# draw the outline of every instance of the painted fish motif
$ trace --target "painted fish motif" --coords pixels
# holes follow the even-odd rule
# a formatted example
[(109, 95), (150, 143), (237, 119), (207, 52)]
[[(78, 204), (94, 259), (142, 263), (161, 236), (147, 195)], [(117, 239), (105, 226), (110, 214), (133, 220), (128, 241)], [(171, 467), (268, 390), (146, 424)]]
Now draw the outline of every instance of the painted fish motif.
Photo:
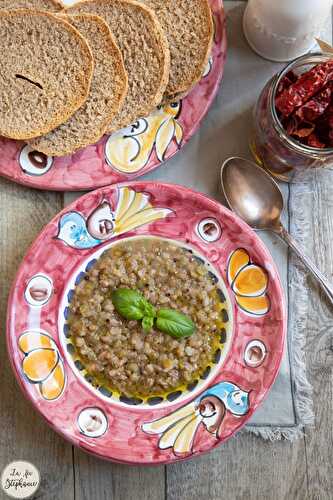
[(59, 227), (57, 238), (61, 240), (71, 247), (79, 249), (86, 249), (95, 247), (106, 241), (146, 224), (165, 218), (172, 213), (171, 209), (154, 207), (150, 202), (149, 194), (139, 193), (134, 190), (127, 187), (123, 187), (118, 189), (118, 200), (114, 211), (109, 202), (104, 201), (86, 218), (78, 212), (69, 212), (63, 215), (59, 223)]
[(243, 416), (249, 411), (249, 392), (244, 391), (234, 384), (230, 382), (221, 382), (206, 390), (198, 399), (184, 406), (172, 413), (155, 421), (143, 424), (142, 429), (146, 434), (155, 434), (160, 435), (158, 445), (161, 450), (172, 448), (175, 455), (189, 454), (193, 452), (193, 445), (196, 434), (201, 424), (203, 425), (206, 431), (218, 438), (222, 428), (225, 415), (227, 411), (236, 416)]
[(156, 111), (146, 118), (142, 118), (130, 126), (111, 135), (106, 144), (105, 149), (106, 159), (109, 165), (114, 168), (123, 173), (133, 174), (139, 171), (146, 166), (154, 150), (159, 161), (163, 162), (169, 147), (173, 140), (180, 146), (183, 138), (183, 130), (177, 119), (181, 111), (181, 102), (171, 104), (158, 107)]

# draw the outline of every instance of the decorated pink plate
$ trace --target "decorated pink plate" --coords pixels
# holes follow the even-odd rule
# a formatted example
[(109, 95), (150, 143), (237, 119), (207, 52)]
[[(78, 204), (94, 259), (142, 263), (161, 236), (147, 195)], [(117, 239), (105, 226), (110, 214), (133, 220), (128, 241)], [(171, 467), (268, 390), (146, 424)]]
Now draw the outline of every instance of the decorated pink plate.
[(161, 106), (148, 117), (139, 119), (128, 127), (104, 138), (98, 143), (81, 150), (70, 156), (59, 158), (52, 158), (38, 152), (21, 142), (0, 138), (0, 175), (24, 185), (40, 189), (67, 191), (89, 190), (117, 182), (132, 180), (156, 168), (175, 154), (187, 143), (197, 130), (213, 101), (216, 95), (222, 78), (226, 52), (225, 16), (221, 0), (210, 0), (214, 19), (215, 29), (214, 43), (210, 59), (202, 79), (188, 96), (181, 101)]
[[(102, 188), (80, 198), (54, 218), (41, 233), (28, 252), (19, 270), (9, 298), (7, 332), (8, 350), (14, 371), (23, 392), (52, 427), (76, 446), (105, 459), (132, 464), (161, 464), (186, 459), (210, 450), (230, 438), (245, 424), (265, 398), (277, 375), (282, 357), (286, 332), (286, 314), (284, 298), (277, 270), (271, 256), (255, 233), (232, 213), (212, 199), (181, 186), (151, 182), (133, 182)], [(124, 288), (124, 282), (127, 289), (142, 290), (160, 314), (160, 308), (178, 309), (197, 324), (197, 332), (189, 337), (180, 338), (169, 336), (157, 322), (153, 330), (144, 330), (139, 321), (116, 318), (111, 296), (114, 289)]]

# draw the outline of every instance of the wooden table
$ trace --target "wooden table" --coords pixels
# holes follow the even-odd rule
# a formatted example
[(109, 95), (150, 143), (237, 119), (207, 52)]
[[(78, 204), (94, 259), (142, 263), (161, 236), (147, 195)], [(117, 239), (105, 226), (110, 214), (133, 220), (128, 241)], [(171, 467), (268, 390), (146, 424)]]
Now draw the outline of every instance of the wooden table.
[[(333, 498), (332, 430), (333, 382), (332, 310), (315, 284), (309, 279), (309, 308), (307, 320), (307, 363), (309, 375), (314, 388), (316, 423), (315, 429), (307, 431), (305, 437), (292, 444), (288, 442), (266, 442), (249, 434), (238, 436), (208, 455), (182, 464), (152, 468), (134, 468), (103, 462), (75, 449), (50, 429), (24, 398), (10, 369), (5, 346), (5, 322), (8, 291), (19, 264), (29, 246), (46, 223), (70, 200), (71, 196), (54, 193), (33, 191), (0, 179), (0, 229), (2, 240), (0, 251), (1, 288), (0, 293), (1, 335), (0, 366), (1, 380), (0, 419), (1, 424), (0, 471), (10, 462), (16, 459), (25, 459), (35, 464), (41, 472), (42, 484), (34, 498), (46, 500), (165, 500), (191, 500), (216, 499), (237, 500), (304, 499), (324, 500)], [(211, 184), (216, 183), (219, 163), (227, 156), (236, 153), (247, 154), (248, 133), (251, 122), (251, 107), (263, 83), (256, 80), (256, 71), (252, 76), (254, 88), (242, 89), (241, 76), (243, 71), (250, 70), (242, 64), (248, 50), (241, 31), (241, 18), (244, 2), (225, 1), (228, 13), (229, 55), (224, 81), (209, 120), (205, 121), (199, 137), (186, 147), (186, 157), (190, 160), (196, 140), (210, 140), (211, 155), (203, 160), (202, 171), (198, 165), (187, 185), (196, 187), (209, 168), (212, 173)], [(313, 230), (313, 237), (304, 242), (308, 252), (326, 274), (333, 279), (333, 173), (325, 172), (308, 185), (312, 202), (303, 207), (293, 195), (293, 187), (285, 187), (289, 202), (289, 218), (292, 222), (293, 213), (301, 210)], [(172, 181), (176, 179), (184, 157), (180, 155), (153, 177)], [(221, 113), (231, 117), (220, 131), (216, 117)], [(257, 58), (258, 71), (267, 69), (270, 63)], [(237, 106), (241, 88), (246, 110)]]

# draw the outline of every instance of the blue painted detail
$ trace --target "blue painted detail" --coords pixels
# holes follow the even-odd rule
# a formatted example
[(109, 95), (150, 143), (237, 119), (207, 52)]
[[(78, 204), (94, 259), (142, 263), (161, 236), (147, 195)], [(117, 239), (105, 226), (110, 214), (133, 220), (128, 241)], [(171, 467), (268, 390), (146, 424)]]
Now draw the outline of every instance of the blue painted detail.
[(70, 337), (69, 326), (67, 323), (65, 323), (63, 328), (63, 332), (67, 339), (68, 338)]
[(78, 276), (76, 278), (75, 282), (75, 286), (79, 285), (79, 284), (84, 278), (86, 273), (84, 272), (80, 272)]
[(94, 259), (90, 261), (87, 265), (85, 270), (86, 270), (87, 273), (96, 263), (97, 261), (97, 259)]
[(74, 295), (74, 290), (72, 289), (68, 292), (67, 297), (67, 298), (69, 304), (72, 300)]

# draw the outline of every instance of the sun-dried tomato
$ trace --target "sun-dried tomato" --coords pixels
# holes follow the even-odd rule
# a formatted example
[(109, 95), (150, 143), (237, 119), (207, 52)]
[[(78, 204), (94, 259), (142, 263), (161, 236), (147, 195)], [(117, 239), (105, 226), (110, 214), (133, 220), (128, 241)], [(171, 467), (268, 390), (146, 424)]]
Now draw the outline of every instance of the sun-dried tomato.
[(321, 90), (333, 76), (333, 61), (328, 61), (328, 62), (316, 65), (310, 70), (299, 77), (297, 81), (284, 90), (276, 99), (275, 104), (277, 109), (284, 117), (288, 117), (294, 111), (307, 101), (319, 91)]
[(316, 126), (315, 131), (317, 136), (321, 142), (325, 143), (327, 147), (333, 146), (333, 104), (332, 102), (325, 111), (323, 115), (319, 116), (316, 122)]
[(331, 104), (327, 111), (326, 116), (326, 123), (324, 123), (324, 127), (326, 124), (327, 133), (328, 137), (328, 141), (327, 142), (329, 147), (333, 147), (333, 104)]
[(311, 135), (315, 129), (315, 124), (306, 122), (302, 122), (296, 130), (294, 131), (293, 135), (297, 138), (303, 138), (307, 137)]
[(311, 147), (316, 148), (322, 149), (326, 147), (326, 144), (320, 141), (320, 140), (315, 133), (312, 133), (307, 139), (307, 145)]
[(276, 100), (275, 98), (276, 109), (279, 119), (287, 134), (303, 144), (316, 148), (320, 148), (333, 147), (333, 59), (325, 63), (319, 64), (298, 77), (292, 72), (287, 73), (281, 81), (277, 91)]
[(311, 122), (315, 121), (319, 116), (323, 115), (326, 110), (330, 104), (331, 100), (332, 92), (332, 87), (331, 82), (315, 95), (308, 101), (299, 108), (297, 109), (296, 114), (300, 119), (304, 121)]
[(293, 115), (284, 123), (284, 127), (288, 135), (292, 136), (296, 138), (303, 138), (309, 136), (313, 132), (315, 128), (315, 124), (310, 122), (302, 121), (298, 116)]
[(286, 131), (288, 135), (293, 135), (295, 131), (296, 131), (299, 125), (299, 121), (296, 116), (292, 116), (287, 119), (282, 121), (284, 128)]
[(279, 96), (283, 91), (289, 87), (294, 83), (297, 81), (298, 77), (293, 71), (290, 71), (286, 73), (286, 74), (281, 80), (279, 83), (276, 93), (277, 96)]

